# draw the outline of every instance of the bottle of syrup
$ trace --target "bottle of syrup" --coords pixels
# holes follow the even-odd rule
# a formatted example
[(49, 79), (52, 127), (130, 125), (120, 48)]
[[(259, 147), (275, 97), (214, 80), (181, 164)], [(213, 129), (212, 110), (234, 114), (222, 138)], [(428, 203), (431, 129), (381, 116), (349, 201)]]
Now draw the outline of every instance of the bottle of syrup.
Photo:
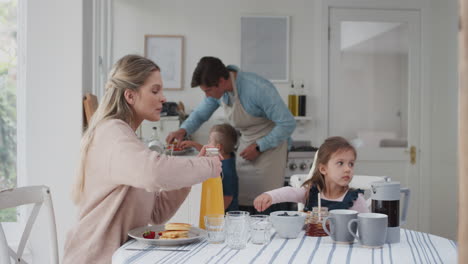
[(298, 97), (296, 93), (296, 91), (294, 87), (294, 82), (291, 82), (291, 87), (288, 96), (288, 107), (291, 112), (293, 116), (298, 116)]
[(306, 116), (306, 96), (304, 87), (304, 83), (302, 82), (300, 86), (300, 89), (298, 95), (298, 116)]
[[(201, 197), (200, 210), (199, 227), (205, 230), (204, 216), (209, 215), (224, 215), (224, 201), (222, 184), (222, 180), (221, 176), (215, 178), (211, 178), (207, 180), (202, 183), (202, 190)], [(206, 156), (217, 156), (219, 153), (217, 148), (206, 148)]]
[[(306, 236), (320, 237), (324, 236), (328, 236), (328, 235), (323, 229), (322, 222), (324, 218), (328, 216), (328, 208), (326, 207), (322, 207), (321, 206), (320, 211), (318, 207), (313, 207), (313, 209), (306, 221)], [(330, 230), (329, 224), (327, 224), (327, 228)]]

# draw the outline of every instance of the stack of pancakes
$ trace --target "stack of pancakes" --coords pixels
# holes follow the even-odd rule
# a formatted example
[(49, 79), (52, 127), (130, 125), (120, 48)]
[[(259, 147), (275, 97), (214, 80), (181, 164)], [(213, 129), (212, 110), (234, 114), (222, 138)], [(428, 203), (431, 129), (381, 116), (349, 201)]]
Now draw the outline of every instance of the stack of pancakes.
[(188, 231), (190, 230), (191, 226), (190, 224), (182, 223), (167, 223), (169, 224), (165, 224), (165, 231), (160, 232), (159, 235), (159, 239), (171, 239), (188, 238)]

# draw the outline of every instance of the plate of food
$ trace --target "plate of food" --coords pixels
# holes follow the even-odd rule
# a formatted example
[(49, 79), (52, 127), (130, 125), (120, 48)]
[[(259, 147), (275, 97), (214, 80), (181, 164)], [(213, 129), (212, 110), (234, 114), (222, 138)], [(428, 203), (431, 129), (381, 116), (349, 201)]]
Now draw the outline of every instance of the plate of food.
[(173, 246), (186, 244), (196, 242), (205, 238), (206, 236), (206, 231), (200, 228), (194, 227), (189, 224), (183, 223), (170, 223), (163, 225), (145, 226), (136, 228), (129, 231), (128, 235), (133, 238), (143, 243), (162, 246)]
[(192, 147), (186, 148), (175, 147), (174, 145), (167, 145), (165, 149), (165, 154), (168, 155), (183, 155), (192, 151), (193, 151), (193, 149)]

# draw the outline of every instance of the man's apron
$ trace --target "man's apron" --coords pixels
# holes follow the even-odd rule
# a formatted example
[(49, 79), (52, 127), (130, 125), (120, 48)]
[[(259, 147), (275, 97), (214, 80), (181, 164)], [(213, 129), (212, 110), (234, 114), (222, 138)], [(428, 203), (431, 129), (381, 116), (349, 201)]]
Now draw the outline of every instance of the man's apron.
[(232, 106), (226, 105), (221, 99), (221, 105), (223, 106), (226, 118), (231, 125), (240, 131), (241, 135), (238, 149), (236, 153), (236, 168), (239, 179), (239, 205), (243, 205), (252, 206), (254, 198), (263, 192), (284, 186), (284, 181), (287, 153), (287, 139), (278, 146), (261, 153), (254, 161), (247, 161), (239, 155), (245, 148), (259, 139), (269, 134), (276, 124), (272, 121), (262, 117), (255, 117), (247, 113), (243, 107), (238, 96), (237, 89), (233, 73), (230, 73), (233, 85), (233, 97), (231, 97)]

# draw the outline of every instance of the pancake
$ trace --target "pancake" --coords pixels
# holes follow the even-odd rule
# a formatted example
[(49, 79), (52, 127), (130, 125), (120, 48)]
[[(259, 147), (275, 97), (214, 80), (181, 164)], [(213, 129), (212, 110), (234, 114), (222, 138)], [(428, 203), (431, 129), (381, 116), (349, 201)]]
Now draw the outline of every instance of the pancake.
[(173, 239), (184, 238), (188, 238), (188, 231), (182, 230), (178, 230), (176, 231), (163, 231), (159, 233), (159, 239)]
[(171, 231), (182, 230), (186, 231), (190, 230), (191, 226), (190, 224), (184, 223), (168, 223), (166, 224), (165, 225), (165, 230), (167, 231)]

